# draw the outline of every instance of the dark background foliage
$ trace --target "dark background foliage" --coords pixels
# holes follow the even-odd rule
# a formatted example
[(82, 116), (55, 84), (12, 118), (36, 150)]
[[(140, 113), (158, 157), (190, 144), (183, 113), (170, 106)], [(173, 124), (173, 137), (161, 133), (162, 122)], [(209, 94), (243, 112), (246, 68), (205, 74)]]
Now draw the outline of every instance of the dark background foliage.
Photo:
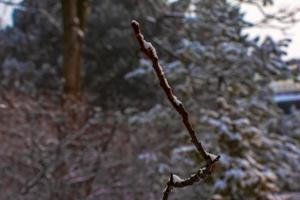
[[(299, 112), (295, 109), (291, 115), (285, 115), (272, 100), (272, 91), (269, 85), (272, 81), (287, 80), (297, 80), (300, 67), (283, 59), (289, 40), (275, 41), (269, 37), (260, 42), (245, 35), (241, 30), (254, 25), (245, 21), (239, 6), (234, 6), (223, 0), (214, 1), (208, 0), (193, 1), (195, 17), (185, 15), (192, 1), (181, 0), (171, 4), (163, 0), (113, 0), (91, 1), (84, 42), (82, 72), (84, 91), (82, 101), (64, 106), (63, 83), (63, 38), (61, 1), (24, 0), (14, 14), (14, 26), (0, 30), (0, 77), (1, 85), (0, 108), (0, 178), (0, 199), (160, 199), (170, 172), (186, 177), (203, 165), (203, 161), (189, 142), (189, 138), (178, 117), (165, 98), (152, 71), (151, 63), (141, 54), (129, 24), (133, 18), (139, 21), (147, 40), (155, 46), (167, 76), (175, 92), (186, 106), (199, 137), (210, 151), (221, 155), (221, 159), (213, 176), (195, 186), (177, 190), (172, 193), (171, 199), (283, 199), (286, 194), (299, 192), (300, 137)], [(259, 3), (270, 4), (270, 0)]]

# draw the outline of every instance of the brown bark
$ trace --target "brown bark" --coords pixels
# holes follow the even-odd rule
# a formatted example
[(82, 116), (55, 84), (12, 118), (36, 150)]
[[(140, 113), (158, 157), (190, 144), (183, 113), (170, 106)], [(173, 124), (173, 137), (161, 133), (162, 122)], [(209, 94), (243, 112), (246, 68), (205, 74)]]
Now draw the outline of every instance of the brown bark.
[(62, 6), (63, 17), (63, 21), (64, 39), (63, 68), (65, 83), (64, 88), (65, 94), (70, 95), (77, 97), (80, 97), (82, 93), (81, 68), (82, 59), (81, 54), (83, 44), (85, 23), (88, 9), (88, 4), (87, 0), (61, 0)]
[(200, 181), (201, 179), (205, 179), (207, 177), (212, 173), (215, 163), (219, 160), (220, 156), (215, 155), (207, 152), (204, 148), (200, 140), (198, 140), (196, 133), (189, 119), (189, 114), (186, 110), (181, 101), (178, 100), (169, 84), (162, 67), (159, 62), (159, 60), (155, 49), (150, 42), (147, 42), (141, 32), (139, 23), (134, 20), (131, 23), (135, 36), (140, 46), (140, 49), (144, 54), (147, 57), (151, 60), (153, 68), (159, 80), (160, 85), (167, 97), (169, 101), (177, 112), (182, 118), (183, 123), (185, 126), (188, 132), (192, 142), (202, 157), (206, 162), (205, 167), (200, 168), (196, 173), (185, 179), (182, 179), (176, 175), (171, 174), (168, 182), (163, 194), (163, 200), (168, 200), (169, 194), (173, 188), (179, 188), (188, 186)]

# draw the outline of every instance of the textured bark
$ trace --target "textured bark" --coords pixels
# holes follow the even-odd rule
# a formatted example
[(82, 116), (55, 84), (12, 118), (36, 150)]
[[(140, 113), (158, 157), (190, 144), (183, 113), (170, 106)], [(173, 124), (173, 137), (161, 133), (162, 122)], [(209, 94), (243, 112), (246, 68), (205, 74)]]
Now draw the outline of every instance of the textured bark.
[(180, 116), (181, 116), (183, 124), (184, 124), (188, 132), (192, 142), (202, 157), (206, 161), (206, 165), (188, 178), (182, 180), (178, 175), (171, 174), (169, 180), (165, 189), (163, 193), (163, 200), (168, 200), (169, 195), (173, 188), (179, 188), (188, 186), (200, 181), (201, 179), (205, 179), (207, 177), (212, 173), (215, 163), (219, 160), (220, 156), (215, 155), (207, 152), (204, 148), (200, 140), (198, 140), (196, 133), (189, 119), (189, 114), (186, 110), (181, 101), (178, 100), (169, 84), (162, 67), (159, 62), (158, 56), (155, 49), (151, 43), (146, 41), (142, 33), (141, 32), (139, 23), (137, 21), (133, 20), (131, 24), (133, 30), (136, 38), (140, 46), (140, 49), (144, 54), (147, 57), (151, 60), (153, 68), (159, 80), (160, 85), (167, 97), (169, 101)]
[(80, 97), (82, 92), (81, 69), (82, 58), (81, 56), (82, 46), (83, 48), (84, 31), (86, 22), (86, 18), (88, 11), (88, 1), (84, 0), (61, 0), (62, 5), (63, 19), (64, 41), (64, 56), (63, 67), (65, 83), (64, 88), (65, 94)]

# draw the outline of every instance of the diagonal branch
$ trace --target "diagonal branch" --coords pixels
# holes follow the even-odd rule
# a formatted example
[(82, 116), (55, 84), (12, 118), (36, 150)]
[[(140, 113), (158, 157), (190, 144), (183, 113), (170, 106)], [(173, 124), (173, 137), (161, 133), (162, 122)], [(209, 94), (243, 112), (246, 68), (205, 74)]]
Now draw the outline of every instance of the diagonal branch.
[(183, 123), (188, 131), (192, 143), (193, 143), (197, 150), (206, 162), (206, 166), (202, 169), (200, 169), (197, 173), (186, 179), (182, 179), (175, 175), (171, 174), (170, 178), (167, 184), (167, 187), (164, 192), (163, 200), (167, 200), (168, 196), (171, 191), (173, 187), (184, 187), (192, 184), (199, 181), (199, 180), (204, 178), (211, 174), (213, 166), (220, 157), (209, 153), (205, 150), (202, 144), (198, 139), (189, 119), (189, 115), (182, 103), (174, 94), (168, 82), (161, 65), (160, 65), (156, 50), (151, 43), (144, 40), (144, 36), (141, 32), (139, 24), (137, 21), (133, 20), (131, 23), (132, 28), (135, 34), (137, 40), (140, 46), (141, 51), (152, 61), (152, 65), (159, 80), (161, 88), (163, 89), (168, 99), (174, 108), (182, 118)]
[(164, 91), (168, 99), (177, 112), (181, 115), (183, 123), (187, 129), (189, 134), (191, 138), (191, 142), (194, 144), (198, 151), (207, 162), (212, 162), (211, 158), (204, 148), (200, 141), (198, 140), (195, 132), (190, 122), (188, 113), (184, 107), (181, 101), (179, 101), (177, 97), (174, 94), (166, 78), (162, 68), (160, 64), (159, 63), (158, 57), (155, 49), (150, 42), (148, 42), (144, 40), (144, 36), (141, 34), (140, 29), (138, 22), (134, 21), (133, 20), (131, 24), (134, 31), (142, 52), (152, 61), (153, 67), (159, 80), (160, 84), (160, 85)]

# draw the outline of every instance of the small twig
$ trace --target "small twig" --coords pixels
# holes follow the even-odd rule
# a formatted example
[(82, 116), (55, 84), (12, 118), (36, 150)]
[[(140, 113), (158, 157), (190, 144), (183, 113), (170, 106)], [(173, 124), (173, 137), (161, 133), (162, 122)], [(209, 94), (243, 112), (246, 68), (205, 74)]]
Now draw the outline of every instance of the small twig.
[(43, 167), (39, 173), (38, 171), (38, 174), (31, 180), (21, 189), (21, 195), (25, 195), (26, 194), (34, 187), (38, 184), (45, 175), (46, 171), (47, 170)]
[(208, 177), (212, 172), (212, 168), (213, 168), (215, 163), (219, 160), (220, 156), (217, 156), (210, 164), (200, 169), (194, 174), (190, 176), (191, 177), (185, 179), (181, 179), (179, 176), (172, 174), (170, 176), (169, 180), (165, 189), (163, 193), (163, 200), (167, 200), (172, 189), (175, 188), (180, 188), (188, 186), (200, 181), (202, 179), (204, 179)]
[(174, 94), (166, 78), (163, 70), (161, 65), (160, 65), (158, 57), (155, 49), (150, 42), (145, 41), (142, 33), (141, 33), (139, 24), (137, 21), (133, 20), (131, 24), (137, 40), (140, 46), (141, 51), (152, 61), (152, 64), (160, 83), (161, 88), (163, 89), (168, 99), (174, 108), (182, 118), (182, 120), (188, 132), (192, 142), (206, 162), (206, 166), (198, 171), (197, 173), (186, 179), (181, 179), (177, 176), (172, 174), (171, 175), (166, 188), (163, 196), (163, 200), (167, 200), (170, 193), (173, 187), (184, 187), (192, 184), (199, 181), (199, 180), (204, 178), (211, 174), (213, 166), (220, 157), (206, 152), (206, 151), (201, 143), (198, 139), (194, 130), (190, 122), (188, 113), (184, 107), (182, 103)]
[[(42, 179), (46, 177), (46, 173), (48, 172), (50, 168), (56, 168), (63, 162), (52, 162), (50, 166), (43, 165), (42, 164), (41, 169), (36, 176), (25, 185), (21, 190), (21, 195), (25, 195), (26, 194), (39, 183)], [(56, 152), (58, 153), (56, 156), (56, 160), (58, 160), (59, 152), (60, 152), (70, 144), (80, 137), (90, 128), (92, 124), (91, 121), (94, 118), (90, 118), (78, 131), (78, 132), (75, 133), (61, 141), (56, 147)], [(36, 141), (32, 144), (36, 145)]]

